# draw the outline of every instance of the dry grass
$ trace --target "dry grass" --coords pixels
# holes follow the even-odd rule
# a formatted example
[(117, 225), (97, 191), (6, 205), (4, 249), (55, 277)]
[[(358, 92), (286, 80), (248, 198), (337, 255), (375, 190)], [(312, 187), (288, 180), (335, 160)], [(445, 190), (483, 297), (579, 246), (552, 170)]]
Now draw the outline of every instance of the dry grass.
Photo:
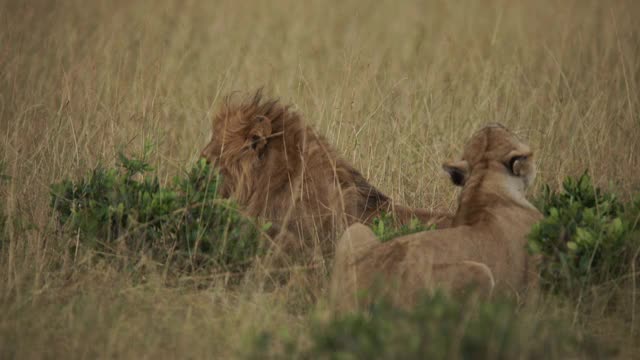
[[(231, 292), (216, 287), (212, 280), (184, 279), (176, 286), (167, 287), (151, 265), (141, 261), (134, 271), (125, 271), (95, 260), (86, 254), (68, 254), (64, 249), (72, 240), (52, 233), (48, 185), (63, 178), (80, 176), (99, 161), (112, 161), (119, 146), (140, 149), (145, 138), (157, 143), (154, 165), (167, 178), (194, 160), (209, 136), (209, 117), (223, 94), (236, 90), (247, 91), (260, 87), (294, 105), (381, 189), (404, 203), (423, 206), (452, 206), (455, 192), (439, 171), (442, 160), (457, 155), (465, 138), (485, 122), (501, 122), (523, 134), (537, 151), (540, 172), (538, 182), (557, 184), (567, 175), (576, 175), (589, 168), (597, 185), (613, 184), (624, 197), (639, 189), (637, 177), (640, 166), (640, 3), (632, 0), (408, 1), (258, 1), (105, 1), (87, 2), (74, 0), (61, 1), (0, 1), (0, 154), (11, 180), (1, 190), (8, 218), (8, 244), (0, 255), (0, 352), (17, 358), (66, 357), (236, 357), (242, 355), (250, 335), (261, 329), (303, 329), (312, 299), (292, 287), (265, 293), (257, 281)], [(622, 288), (620, 300), (629, 304), (625, 313), (616, 317), (595, 302), (570, 306), (569, 310), (589, 308), (589, 317), (576, 316), (577, 326), (588, 326), (622, 350), (622, 356), (634, 353), (640, 325), (635, 288)]]

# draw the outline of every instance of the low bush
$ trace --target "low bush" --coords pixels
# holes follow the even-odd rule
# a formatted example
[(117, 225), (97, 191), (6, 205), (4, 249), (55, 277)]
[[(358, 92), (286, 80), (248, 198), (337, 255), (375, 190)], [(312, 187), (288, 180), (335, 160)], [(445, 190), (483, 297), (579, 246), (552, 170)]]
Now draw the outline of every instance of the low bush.
[(549, 359), (576, 356), (579, 347), (585, 348), (596, 344), (586, 342), (573, 335), (563, 321), (551, 317), (537, 318), (532, 314), (522, 313), (514, 302), (507, 300), (480, 301), (472, 298), (453, 299), (439, 293), (425, 294), (414, 308), (408, 309), (396, 307), (383, 300), (376, 301), (367, 311), (334, 316), (328, 320), (316, 320), (303, 338), (276, 336), (266, 332), (258, 336), (252, 357), (318, 359), (440, 359), (444, 358), (503, 359)]
[(52, 186), (51, 206), (64, 230), (78, 233), (80, 241), (101, 253), (111, 254), (122, 247), (135, 253), (151, 251), (156, 260), (177, 262), (181, 269), (213, 268), (225, 271), (242, 271), (262, 249), (260, 230), (253, 221), (242, 216), (233, 201), (218, 198), (217, 189), (220, 179), (214, 170), (203, 160), (197, 163), (182, 177), (178, 177), (167, 187), (161, 186), (157, 176), (148, 174), (153, 170), (144, 159), (129, 158), (120, 153), (117, 168), (97, 167), (85, 178), (76, 181), (66, 180)]
[(624, 204), (612, 193), (603, 191), (593, 185), (589, 176), (585, 173), (579, 178), (566, 178), (561, 192), (552, 191), (548, 185), (544, 187), (537, 204), (544, 216), (543, 220), (534, 226), (529, 236), (529, 252), (541, 256), (540, 273), (543, 287), (557, 294), (574, 294), (582, 290), (587, 286), (601, 284), (608, 281), (620, 279), (629, 274), (633, 261), (637, 262), (640, 249), (640, 196), (637, 200)]

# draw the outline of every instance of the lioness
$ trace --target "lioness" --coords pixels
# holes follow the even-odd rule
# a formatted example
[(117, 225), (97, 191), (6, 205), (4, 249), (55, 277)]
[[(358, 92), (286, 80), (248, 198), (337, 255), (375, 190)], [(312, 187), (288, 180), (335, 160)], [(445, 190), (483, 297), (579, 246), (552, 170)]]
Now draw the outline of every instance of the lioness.
[(532, 226), (541, 218), (541, 214), (525, 197), (524, 190), (534, 180), (535, 168), (531, 149), (501, 125), (491, 125), (480, 130), (466, 143), (461, 161), (444, 163), (443, 167), (449, 174), (453, 183), (462, 187), (457, 211), (454, 216), (451, 228), (423, 232), (397, 238), (381, 244), (370, 229), (360, 224), (352, 225), (338, 241), (331, 286), (331, 293), (333, 300), (339, 308), (352, 308), (357, 304), (356, 294), (363, 290), (370, 293), (372, 289), (380, 290), (400, 302), (410, 303), (417, 291), (439, 287), (455, 291), (473, 284), (478, 285), (489, 293), (494, 287), (521, 290), (531, 285), (535, 278), (534, 262), (525, 249), (526, 237)]
[(432, 213), (423, 209), (412, 209), (396, 204), (373, 186), (352, 166), (340, 157), (327, 141), (304, 123), (300, 116), (276, 100), (263, 100), (261, 90), (242, 103), (233, 103), (228, 96), (220, 111), (214, 116), (212, 137), (209, 143), (201, 152), (201, 156), (218, 167), (222, 177), (221, 195), (235, 199), (249, 215), (269, 220), (280, 229), (287, 229), (303, 239), (319, 240), (322, 250), (333, 252), (333, 239), (349, 225), (355, 222), (367, 223), (383, 212), (390, 212), (399, 224), (408, 223), (414, 216), (423, 222), (437, 224), (440, 228), (449, 224), (452, 215)]

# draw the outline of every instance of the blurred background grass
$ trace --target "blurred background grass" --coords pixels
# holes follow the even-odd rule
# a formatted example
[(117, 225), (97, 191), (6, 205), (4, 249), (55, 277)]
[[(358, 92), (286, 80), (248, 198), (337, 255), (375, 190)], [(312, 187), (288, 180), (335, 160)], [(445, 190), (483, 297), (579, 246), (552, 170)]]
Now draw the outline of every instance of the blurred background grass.
[[(453, 208), (456, 191), (441, 174), (440, 163), (458, 155), (466, 137), (487, 122), (502, 122), (529, 141), (536, 154), (540, 170), (537, 183), (559, 185), (564, 177), (589, 170), (596, 184), (613, 187), (624, 197), (639, 189), (637, 177), (640, 163), (640, 3), (632, 0), (408, 1), (174, 1), (0, 1), (0, 157), (11, 180), (2, 186), (9, 244), (0, 255), (0, 351), (17, 357), (172, 356), (188, 357), (237, 356), (245, 344), (244, 335), (264, 328), (304, 328), (311, 301), (290, 287), (264, 293), (256, 283), (233, 292), (214, 287), (196, 292), (193, 278), (167, 289), (152, 271), (132, 274), (63, 250), (73, 240), (58, 236), (50, 231), (49, 185), (66, 177), (78, 177), (99, 162), (111, 163), (120, 147), (139, 152), (146, 138), (156, 143), (153, 163), (165, 181), (196, 159), (209, 136), (211, 115), (226, 93), (252, 91), (263, 85), (270, 95), (292, 104), (379, 188), (400, 201), (415, 206)], [(631, 353), (637, 326), (635, 295), (629, 322), (605, 316), (595, 303), (590, 327), (610, 335), (613, 343)], [(635, 294), (635, 287), (622, 290)]]

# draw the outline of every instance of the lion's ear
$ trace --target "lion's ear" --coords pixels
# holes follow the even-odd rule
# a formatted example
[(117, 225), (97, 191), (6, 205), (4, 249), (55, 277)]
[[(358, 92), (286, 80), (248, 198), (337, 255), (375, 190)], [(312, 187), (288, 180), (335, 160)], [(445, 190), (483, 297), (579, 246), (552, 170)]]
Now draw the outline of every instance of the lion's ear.
[(261, 117), (256, 117), (253, 121), (252, 127), (249, 132), (247, 141), (249, 142), (251, 148), (259, 154), (257, 155), (262, 155), (265, 149), (268, 142), (268, 139), (271, 134), (272, 129), (270, 119), (264, 116), (259, 116)]
[(467, 161), (462, 160), (460, 161), (453, 161), (444, 163), (442, 167), (449, 174), (452, 181), (454, 185), (459, 186), (464, 186), (468, 176), (469, 169), (469, 165)]
[(250, 145), (253, 150), (259, 153), (261, 153), (264, 149), (266, 146), (266, 142), (267, 144), (266, 138), (263, 136), (253, 134), (249, 140), (251, 145)]

